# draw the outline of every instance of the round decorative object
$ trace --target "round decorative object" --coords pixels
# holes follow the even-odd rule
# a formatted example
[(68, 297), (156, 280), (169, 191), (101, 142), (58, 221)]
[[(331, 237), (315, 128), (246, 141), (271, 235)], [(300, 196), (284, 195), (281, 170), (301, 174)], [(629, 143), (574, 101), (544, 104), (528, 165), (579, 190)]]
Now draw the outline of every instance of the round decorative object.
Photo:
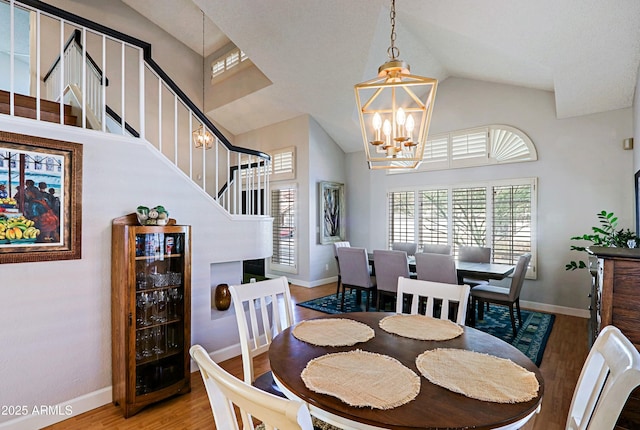
[(214, 304), (217, 309), (223, 311), (229, 309), (231, 302), (231, 297), (228, 284), (223, 283), (218, 285), (215, 290), (214, 299)]

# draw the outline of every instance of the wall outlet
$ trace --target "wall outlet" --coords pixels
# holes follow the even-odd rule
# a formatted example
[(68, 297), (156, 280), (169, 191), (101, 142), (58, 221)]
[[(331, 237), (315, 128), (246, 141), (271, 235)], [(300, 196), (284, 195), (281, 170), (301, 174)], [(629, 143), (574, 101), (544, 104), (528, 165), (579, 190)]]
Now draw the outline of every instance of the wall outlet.
[(329, 265), (327, 264), (325, 264), (325, 271), (328, 271), (329, 269)]

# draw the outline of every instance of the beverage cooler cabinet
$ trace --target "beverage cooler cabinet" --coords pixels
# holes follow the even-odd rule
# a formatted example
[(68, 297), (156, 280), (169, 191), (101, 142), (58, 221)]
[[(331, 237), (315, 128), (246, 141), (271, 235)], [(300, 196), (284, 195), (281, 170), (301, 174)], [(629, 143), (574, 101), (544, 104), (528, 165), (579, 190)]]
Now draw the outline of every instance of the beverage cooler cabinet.
[(190, 281), (191, 255), (190, 226), (176, 225), (172, 218), (163, 226), (140, 226), (135, 213), (112, 220), (112, 363), (113, 403), (120, 407), (125, 417), (129, 417), (148, 405), (172, 396), (190, 391), (190, 363), (189, 359), (190, 333)]

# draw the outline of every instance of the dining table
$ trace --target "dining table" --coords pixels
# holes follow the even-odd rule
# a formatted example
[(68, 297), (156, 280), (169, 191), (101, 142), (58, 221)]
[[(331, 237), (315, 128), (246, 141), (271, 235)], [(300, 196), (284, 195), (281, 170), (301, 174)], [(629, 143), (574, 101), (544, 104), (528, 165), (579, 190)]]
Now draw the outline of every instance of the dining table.
[[(309, 321), (329, 319), (350, 320), (364, 324), (373, 330), (373, 338), (350, 346), (321, 346), (301, 340), (293, 334), (297, 327), (303, 321), (283, 331), (274, 338), (269, 349), (269, 359), (274, 379), (286, 397), (306, 402), (315, 417), (341, 428), (362, 430), (385, 429), (504, 429), (519, 428), (539, 411), (544, 391), (544, 382), (540, 371), (534, 363), (515, 347), (494, 336), (470, 327), (462, 326), (462, 333), (449, 340), (420, 340), (395, 334), (381, 328), (380, 323), (384, 318), (398, 314), (385, 312), (353, 312), (353, 313), (323, 316)], [(335, 353), (363, 351), (393, 358), (412, 371), (420, 378), (419, 390), (414, 399), (401, 405), (387, 409), (351, 406), (333, 395), (320, 393), (308, 388), (302, 376), (310, 361)], [(539, 387), (530, 400), (513, 403), (500, 403), (475, 399), (432, 383), (420, 373), (417, 363), (417, 357), (428, 351), (457, 350), (471, 351), (510, 361), (534, 375)], [(356, 377), (348, 383), (357, 391), (361, 385)], [(483, 376), (493, 379), (495, 375), (487, 374)]]
[[(467, 278), (486, 280), (500, 280), (505, 278), (514, 272), (515, 268), (515, 265), (500, 263), (486, 263), (463, 261), (456, 260), (455, 262), (459, 284), (462, 284), (462, 279)], [(408, 256), (409, 270), (414, 273), (416, 272), (416, 263), (415, 256)], [(373, 253), (368, 253), (368, 259), (374, 274), (375, 272)]]

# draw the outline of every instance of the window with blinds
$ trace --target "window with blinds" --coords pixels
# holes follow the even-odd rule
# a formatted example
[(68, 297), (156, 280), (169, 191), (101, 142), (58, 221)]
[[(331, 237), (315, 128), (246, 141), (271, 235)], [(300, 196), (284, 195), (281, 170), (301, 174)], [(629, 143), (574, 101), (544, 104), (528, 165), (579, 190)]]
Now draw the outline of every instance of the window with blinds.
[(419, 191), (419, 243), (424, 244), (448, 244), (449, 206), (448, 199), (449, 193), (447, 189), (440, 189), (436, 190), (431, 190)]
[(389, 232), (388, 243), (403, 241), (411, 243), (417, 230), (419, 247), (425, 244), (447, 244), (452, 246), (453, 252), (456, 257), (460, 246), (490, 246), (492, 250), (492, 261), (498, 263), (515, 264), (522, 253), (530, 252), (532, 257), (527, 274), (527, 278), (536, 278), (536, 242), (535, 238), (536, 178), (525, 178), (474, 185), (455, 186), (396, 191), (388, 193), (389, 215)]
[(392, 169), (387, 174), (409, 173), (419, 171), (425, 171), (511, 163), (537, 160), (537, 151), (531, 139), (521, 130), (507, 125), (489, 125), (486, 126), (444, 133), (429, 136), (424, 148), (423, 161), (417, 169)]
[(389, 193), (389, 239), (388, 243), (390, 248), (393, 242), (415, 242), (415, 192), (411, 191), (401, 191)]
[(295, 179), (295, 147), (289, 147), (276, 150), (270, 153), (271, 158), (270, 171), (271, 179), (272, 181), (283, 180), (288, 180)]
[(515, 264), (518, 256), (531, 250), (532, 232), (531, 198), (532, 194), (532, 185), (528, 184), (518, 185), (497, 186), (493, 188), (493, 229), (492, 240), (493, 260), (498, 263)]
[(235, 47), (223, 55), (213, 60), (211, 68), (211, 79), (216, 78), (229, 71), (249, 58), (246, 55), (243, 51), (236, 47)]
[(296, 214), (297, 190), (293, 187), (285, 187), (271, 190), (271, 215), (273, 218), (273, 253), (271, 259), (271, 267), (276, 270), (295, 273), (297, 265), (296, 234), (297, 220)]
[(457, 252), (460, 246), (485, 246), (486, 241), (487, 201), (486, 203), (487, 187), (475, 187), (473, 188), (456, 188), (452, 190), (452, 206), (453, 234), (453, 252), (457, 257)]

